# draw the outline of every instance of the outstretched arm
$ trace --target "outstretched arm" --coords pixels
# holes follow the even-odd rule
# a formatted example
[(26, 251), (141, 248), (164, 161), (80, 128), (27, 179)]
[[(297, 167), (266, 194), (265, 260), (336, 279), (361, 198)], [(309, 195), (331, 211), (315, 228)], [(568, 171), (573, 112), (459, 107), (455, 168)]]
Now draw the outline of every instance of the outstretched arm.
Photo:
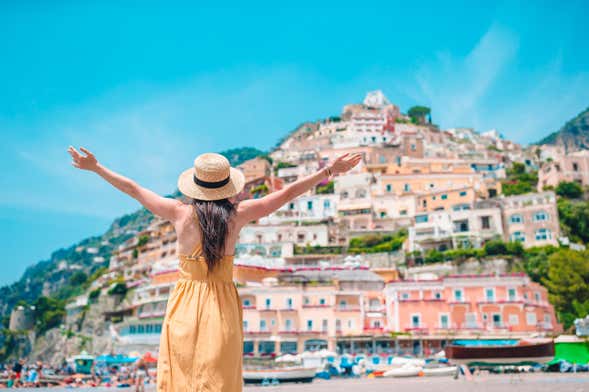
[(174, 221), (180, 216), (181, 207), (184, 205), (178, 200), (163, 197), (141, 186), (134, 181), (107, 168), (99, 163), (94, 155), (89, 151), (81, 146), (80, 149), (85, 155), (80, 154), (74, 147), (70, 146), (67, 150), (73, 159), (72, 164), (75, 167), (80, 169), (94, 172), (116, 188), (137, 200), (146, 208), (154, 214), (167, 220)]
[(335, 175), (343, 173), (348, 171), (359, 163), (361, 158), (361, 154), (344, 154), (337, 159), (332, 165), (324, 168), (311, 175), (298, 180), (286, 187), (278, 191), (271, 193), (263, 198), (246, 200), (240, 203), (238, 209), (238, 217), (241, 223), (244, 224), (256, 220), (273, 212), (289, 201), (301, 195), (313, 187), (317, 185), (330, 174)]

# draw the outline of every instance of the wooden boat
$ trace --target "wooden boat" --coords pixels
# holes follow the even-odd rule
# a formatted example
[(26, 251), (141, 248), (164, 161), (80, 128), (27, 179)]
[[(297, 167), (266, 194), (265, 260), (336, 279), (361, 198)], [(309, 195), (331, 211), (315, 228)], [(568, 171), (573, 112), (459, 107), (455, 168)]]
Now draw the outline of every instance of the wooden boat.
[(457, 368), (456, 366), (442, 366), (444, 367), (427, 368), (423, 368), (423, 375), (426, 376), (452, 376), (456, 374)]
[(316, 368), (303, 368), (300, 367), (296, 368), (284, 368), (262, 369), (243, 369), (243, 375), (244, 383), (249, 384), (262, 383), (267, 382), (272, 383), (276, 382), (280, 383), (287, 382), (311, 382), (315, 376), (316, 372)]
[(448, 345), (445, 349), (446, 358), (451, 362), (457, 364), (504, 365), (520, 364), (531, 363), (545, 363), (549, 361), (553, 358), (555, 353), (553, 340), (529, 341), (521, 340), (506, 344), (480, 344), (472, 345), (454, 344)]

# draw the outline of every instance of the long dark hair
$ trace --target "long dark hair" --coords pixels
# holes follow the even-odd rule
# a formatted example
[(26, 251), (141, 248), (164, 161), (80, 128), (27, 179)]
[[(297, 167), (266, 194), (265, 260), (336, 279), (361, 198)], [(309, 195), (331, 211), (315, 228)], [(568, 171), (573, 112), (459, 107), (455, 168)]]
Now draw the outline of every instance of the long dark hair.
[(229, 228), (229, 223), (236, 210), (236, 205), (227, 199), (208, 201), (193, 199), (192, 203), (195, 207), (196, 213), (200, 228), (202, 239), (202, 254), (208, 266), (209, 270), (213, 268), (219, 260), (223, 258), (225, 254), (225, 244)]

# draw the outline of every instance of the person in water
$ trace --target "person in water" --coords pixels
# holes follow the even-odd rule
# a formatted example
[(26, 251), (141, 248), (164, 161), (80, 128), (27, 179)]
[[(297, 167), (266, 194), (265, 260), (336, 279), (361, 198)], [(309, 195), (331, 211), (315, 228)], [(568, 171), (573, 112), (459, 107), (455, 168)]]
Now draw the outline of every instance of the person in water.
[(237, 202), (237, 197), (244, 188), (245, 178), (241, 171), (232, 167), (227, 159), (220, 154), (208, 153), (197, 156), (192, 167), (182, 172), (178, 179), (178, 190), (190, 200), (186, 203), (179, 200), (160, 196), (133, 181), (103, 166), (91, 152), (81, 147), (81, 154), (73, 146), (68, 149), (74, 167), (96, 173), (116, 188), (137, 200), (152, 213), (172, 223), (176, 231), (180, 277), (169, 297), (161, 333), (157, 371), (157, 392), (191, 391), (232, 392), (242, 391), (242, 352), (243, 348), (242, 307), (233, 279), (233, 254), (240, 230), (248, 223), (262, 218), (331, 177), (349, 171), (361, 161), (361, 154), (344, 154), (329, 165), (264, 197)]

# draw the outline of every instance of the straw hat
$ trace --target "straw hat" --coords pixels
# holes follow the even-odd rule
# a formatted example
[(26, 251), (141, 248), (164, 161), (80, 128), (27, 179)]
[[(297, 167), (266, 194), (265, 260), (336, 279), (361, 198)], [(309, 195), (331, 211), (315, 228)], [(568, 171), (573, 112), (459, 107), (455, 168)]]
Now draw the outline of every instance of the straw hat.
[(202, 200), (218, 200), (228, 198), (239, 194), (243, 189), (245, 182), (245, 177), (241, 171), (230, 166), (229, 162), (224, 156), (214, 153), (206, 153), (197, 157), (194, 162), (194, 167), (186, 170), (178, 177), (178, 187), (181, 193), (191, 198)]

